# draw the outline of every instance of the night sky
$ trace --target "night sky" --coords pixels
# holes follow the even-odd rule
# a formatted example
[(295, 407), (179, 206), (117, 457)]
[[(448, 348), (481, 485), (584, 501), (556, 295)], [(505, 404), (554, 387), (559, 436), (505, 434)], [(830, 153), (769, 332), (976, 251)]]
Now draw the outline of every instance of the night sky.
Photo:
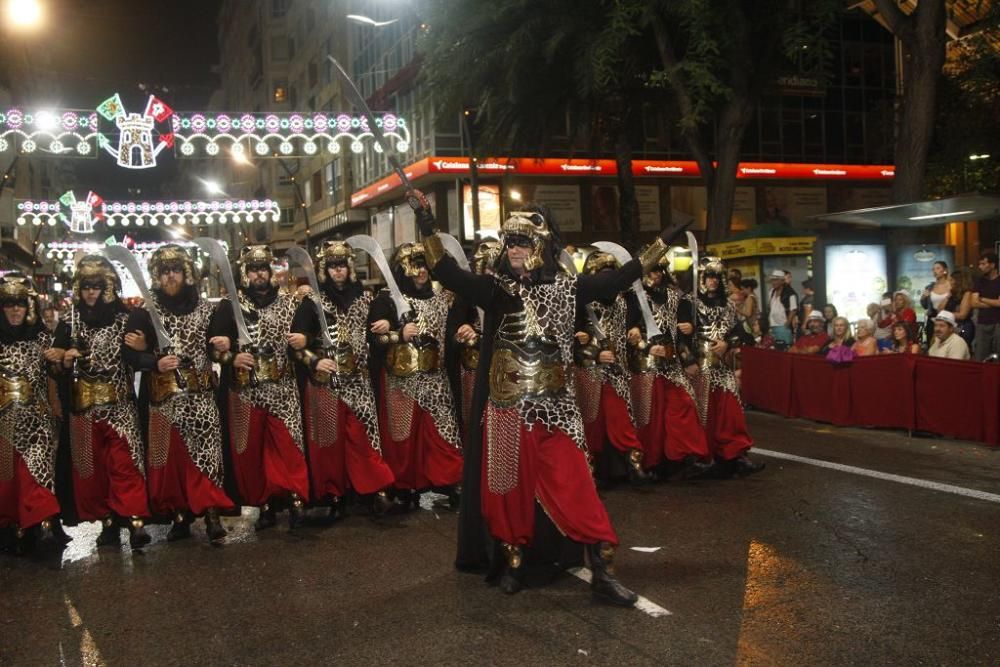
[[(151, 92), (176, 110), (203, 110), (220, 79), (212, 70), (219, 63), (216, 19), (222, 0), (44, 0), (47, 14), (45, 32), (17, 38), (32, 43), (28, 64), (32, 75), (53, 80), (56, 98), (35, 101), (35, 106), (92, 109), (117, 91), (128, 111), (141, 113)], [(158, 166), (144, 171), (119, 168), (111, 157), (102, 152), (96, 159), (74, 159), (78, 191), (94, 190), (106, 199), (144, 199), (193, 198), (205, 196), (191, 179), (179, 179), (172, 151), (164, 150), (157, 158)], [(23, 97), (15, 90), (15, 98)]]

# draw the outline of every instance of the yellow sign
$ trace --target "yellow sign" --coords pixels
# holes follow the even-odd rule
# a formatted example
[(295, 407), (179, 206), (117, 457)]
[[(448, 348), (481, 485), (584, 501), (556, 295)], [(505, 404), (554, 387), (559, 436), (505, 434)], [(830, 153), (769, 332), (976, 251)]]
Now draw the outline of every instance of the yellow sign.
[(724, 259), (757, 256), (784, 255), (811, 254), (816, 237), (777, 237), (773, 238), (759, 238), (713, 244), (708, 245), (708, 251)]

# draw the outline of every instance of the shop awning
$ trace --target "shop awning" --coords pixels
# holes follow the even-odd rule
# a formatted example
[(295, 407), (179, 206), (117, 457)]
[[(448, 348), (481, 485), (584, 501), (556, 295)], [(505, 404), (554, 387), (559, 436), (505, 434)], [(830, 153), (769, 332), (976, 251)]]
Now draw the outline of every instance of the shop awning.
[(935, 200), (931, 200), (906, 204), (862, 209), (818, 215), (811, 218), (818, 221), (874, 227), (921, 227), (942, 225), (958, 222), (1000, 219), (1000, 195), (988, 193), (971, 193)]

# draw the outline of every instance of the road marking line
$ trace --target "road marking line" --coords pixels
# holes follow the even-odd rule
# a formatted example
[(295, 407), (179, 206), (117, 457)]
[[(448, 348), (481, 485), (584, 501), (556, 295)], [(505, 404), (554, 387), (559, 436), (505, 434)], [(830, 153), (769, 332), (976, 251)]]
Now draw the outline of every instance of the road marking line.
[(952, 485), (872, 470), (841, 464), (770, 450), (755, 448), (752, 450), (760, 455), (802, 463), (830, 469), (909, 485), (953, 494), (996, 503), (1000, 503), (1000, 495)]
[[(638, 600), (634, 607), (653, 617), (656, 618), (672, 615), (672, 612), (658, 605), (647, 598), (640, 595)], [(589, 584), (592, 579), (592, 574), (589, 568), (581, 567), (577, 568), (572, 568), (568, 571), (578, 578)]]

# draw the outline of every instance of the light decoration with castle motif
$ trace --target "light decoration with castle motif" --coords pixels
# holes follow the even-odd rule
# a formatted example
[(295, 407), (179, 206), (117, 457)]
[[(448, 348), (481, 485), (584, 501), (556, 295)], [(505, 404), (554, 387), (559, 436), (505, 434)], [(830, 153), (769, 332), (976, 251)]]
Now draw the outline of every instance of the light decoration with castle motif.
[(127, 112), (117, 92), (98, 106), (97, 113), (109, 121), (114, 122), (118, 130), (117, 135), (117, 146), (101, 132), (98, 136), (98, 145), (115, 158), (119, 166), (132, 169), (145, 169), (155, 167), (157, 157), (164, 148), (173, 147), (173, 134), (168, 130), (159, 129), (157, 124), (164, 124), (173, 115), (173, 110), (154, 95), (149, 96), (144, 112), (140, 114)]
[[(78, 202), (71, 191), (57, 201), (44, 201), (24, 200), (15, 202), (17, 225), (54, 226), (61, 220), (77, 233), (92, 233), (96, 222), (102, 219), (108, 228), (115, 227), (173, 225), (189, 225), (268, 222), (278, 222), (281, 214), (280, 204), (273, 200), (221, 200), (134, 202), (106, 202), (93, 192), (89, 192), (84, 202)], [(89, 222), (83, 221), (89, 214)], [(82, 205), (89, 202), (89, 208)]]

